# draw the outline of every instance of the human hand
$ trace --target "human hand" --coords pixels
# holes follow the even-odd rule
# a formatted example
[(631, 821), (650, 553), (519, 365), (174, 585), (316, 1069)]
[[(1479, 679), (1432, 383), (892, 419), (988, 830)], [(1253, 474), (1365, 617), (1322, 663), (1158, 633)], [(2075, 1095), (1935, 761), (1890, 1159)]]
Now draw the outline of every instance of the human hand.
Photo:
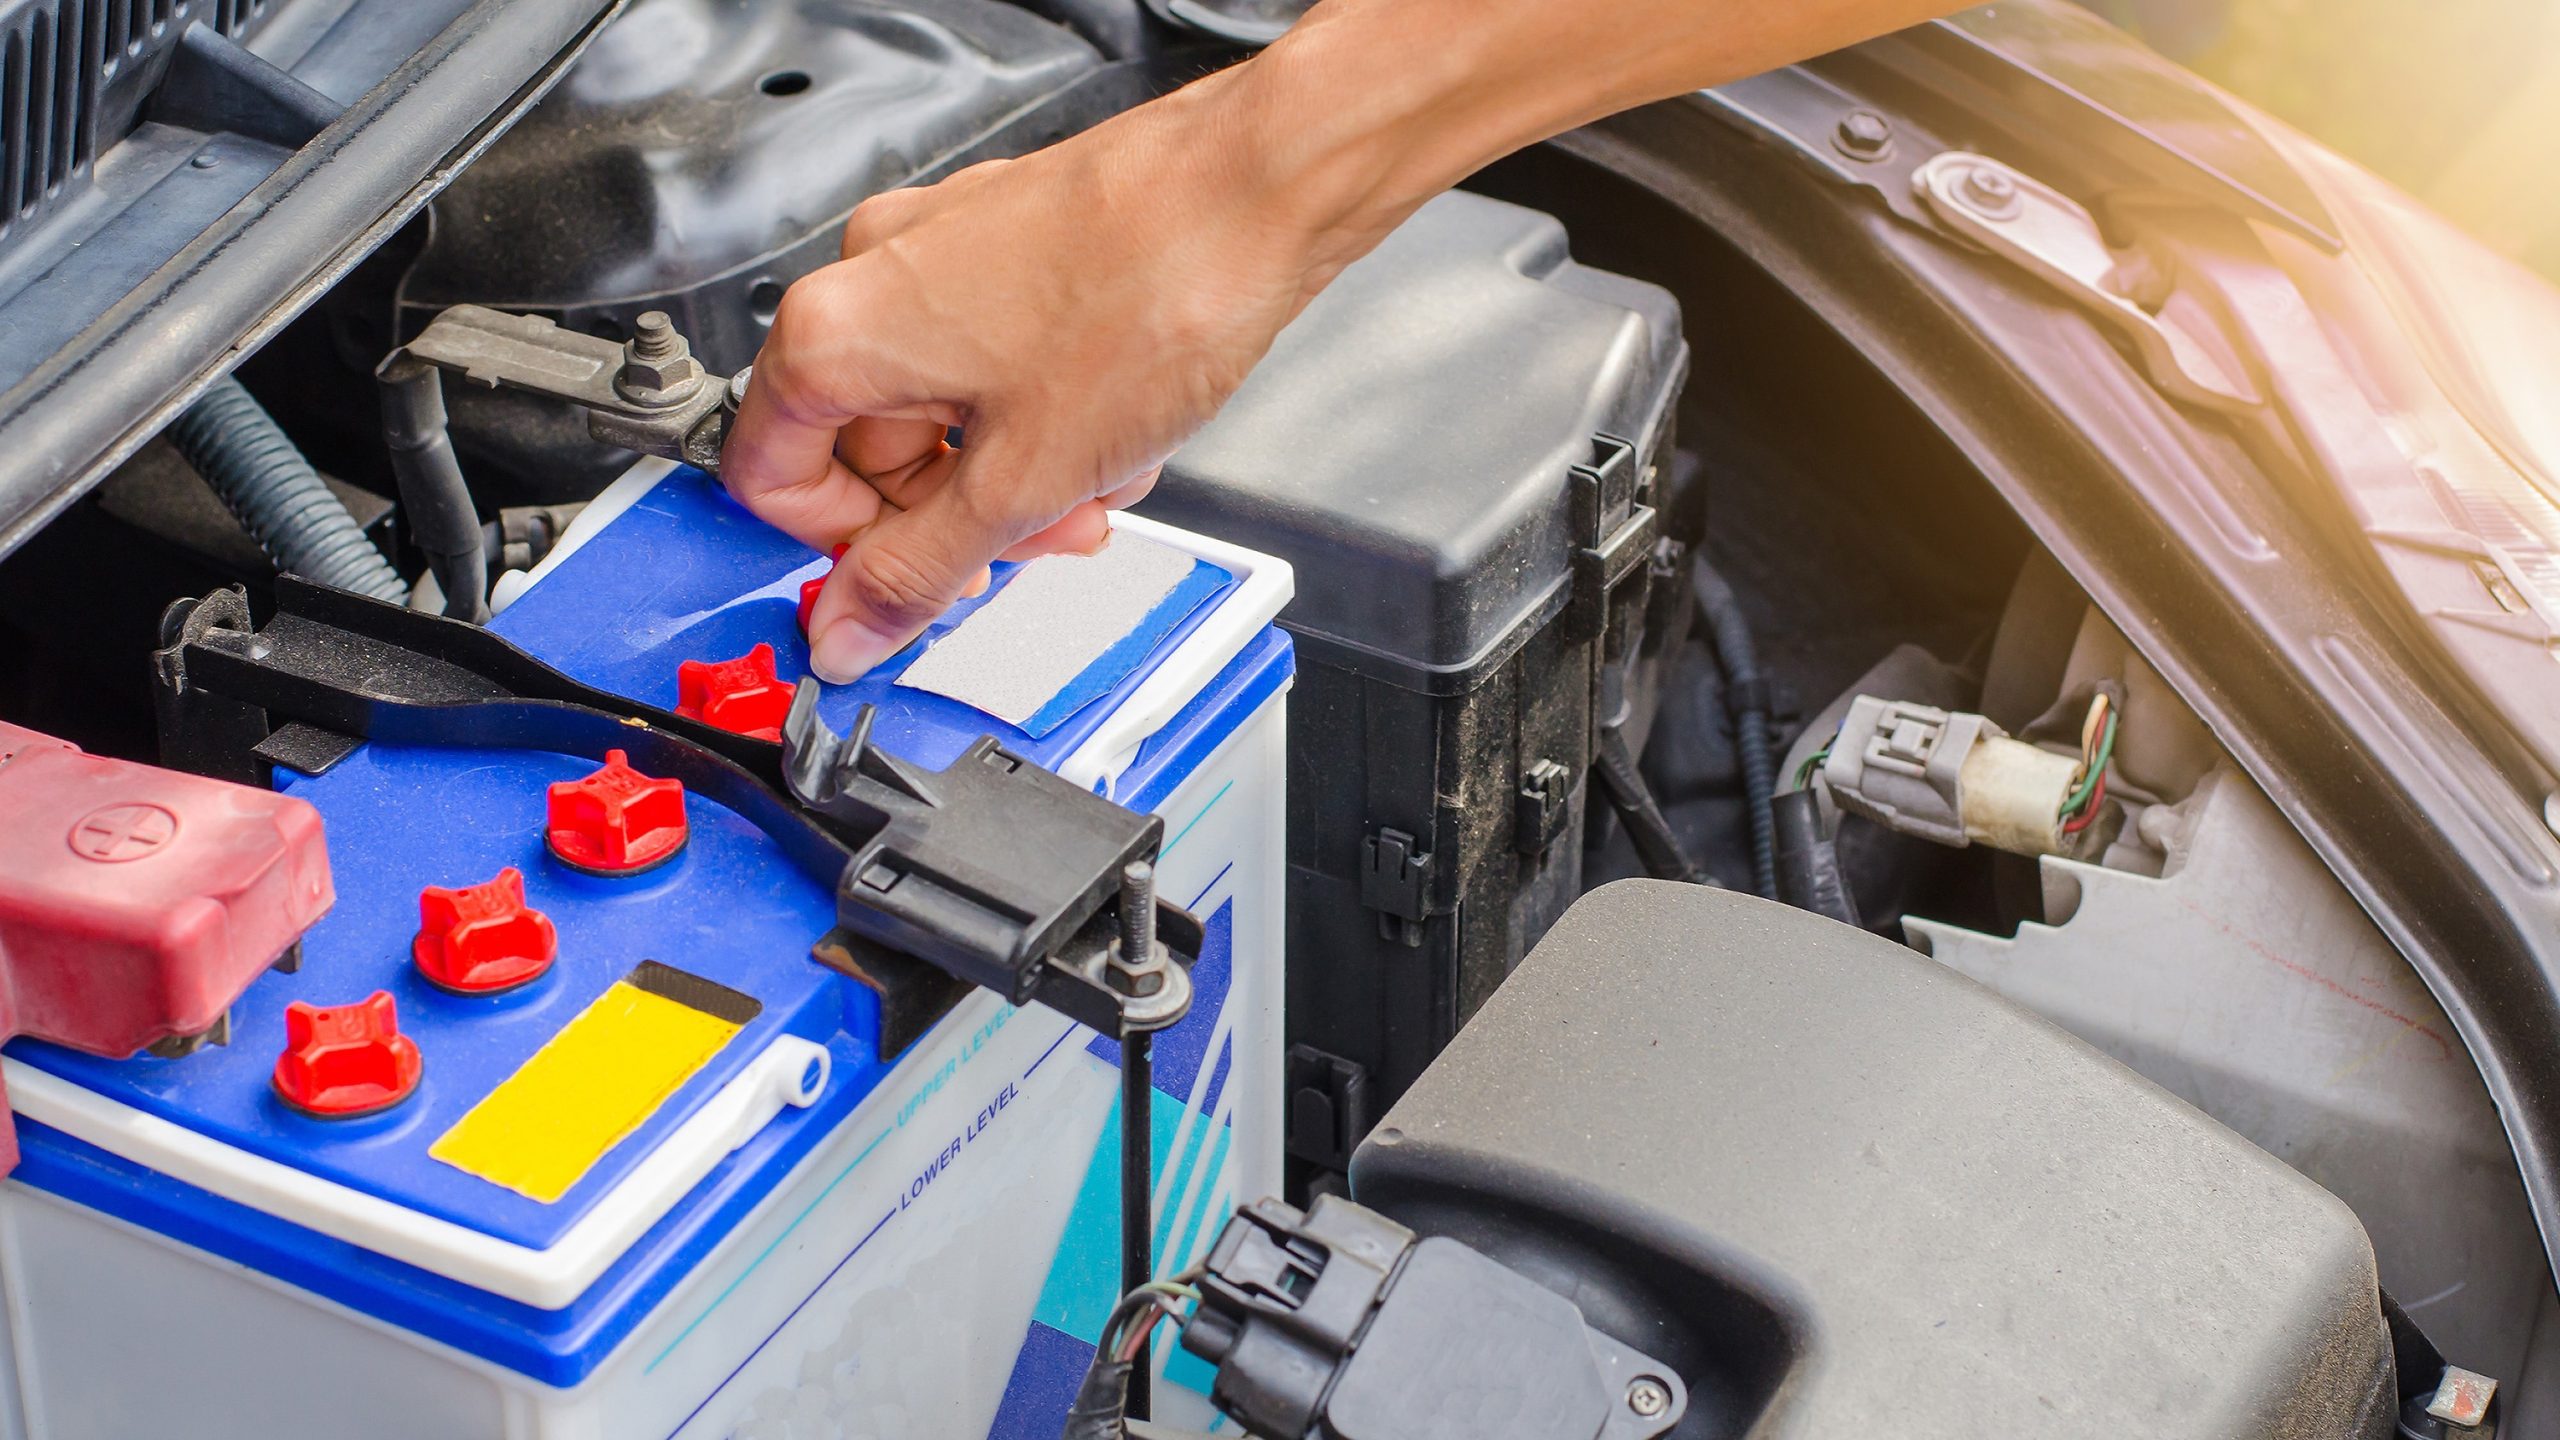
[[(820, 549), (850, 541), (811, 614), (812, 668), (825, 681), (848, 681), (895, 653), (1001, 558), (1095, 549), (1107, 539), (1106, 509), (1140, 499), (1171, 452), (1222, 405), (1283, 327), (1326, 283), (1426, 200), (1498, 155), (1621, 108), (1738, 76), (1938, 12), (1953, 0), (1618, 0), (1574, 6), (1529, 0), (1327, 0), (1264, 53), (1037, 153), (868, 200), (848, 221), (841, 258), (787, 290), (725, 446), (723, 482), (761, 517)], [(966, 429), (963, 450), (943, 443), (950, 426)]]
[[(1248, 178), (1186, 134), (1200, 104), (1185, 93), (1023, 159), (975, 166), (931, 187), (889, 192), (862, 205), (847, 224), (843, 259), (790, 287), (757, 363), (724, 456), (723, 481), (759, 516), (820, 549), (851, 541), (811, 613), (812, 667), (822, 680), (848, 681), (898, 651), (954, 600), (981, 587), (989, 561), (1098, 548), (1108, 537), (1105, 511), (1141, 499), (1172, 449), (1214, 413), (1312, 291), (1308, 234)], [(966, 427), (963, 449), (944, 443), (953, 425)]]

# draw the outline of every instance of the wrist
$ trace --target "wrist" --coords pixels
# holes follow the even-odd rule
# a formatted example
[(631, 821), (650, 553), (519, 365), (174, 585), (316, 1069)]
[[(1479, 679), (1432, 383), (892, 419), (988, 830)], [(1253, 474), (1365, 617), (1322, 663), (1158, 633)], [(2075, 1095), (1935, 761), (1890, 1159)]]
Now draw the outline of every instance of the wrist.
[(1279, 219), (1304, 238), (1311, 262), (1329, 272), (1366, 251), (1421, 204), (1490, 160), (1539, 136), (1512, 136), (1520, 125), (1486, 102), (1502, 88), (1483, 32), (1465, 28), (1418, 48), (1402, 44), (1391, 7), (1344, 5), (1338, 1), (1318, 8), (1278, 43), (1215, 80), (1226, 82), (1213, 124), (1219, 143)]

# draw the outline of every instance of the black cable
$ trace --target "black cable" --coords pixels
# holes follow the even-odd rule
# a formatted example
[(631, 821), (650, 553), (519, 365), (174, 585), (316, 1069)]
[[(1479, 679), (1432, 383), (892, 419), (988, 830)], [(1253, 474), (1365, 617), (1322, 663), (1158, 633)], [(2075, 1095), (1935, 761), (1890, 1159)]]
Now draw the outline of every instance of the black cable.
[[(1152, 1216), (1151, 1033), (1140, 1030), (1122, 1040), (1121, 1175), (1123, 1295), (1133, 1294), (1152, 1279)], [(1125, 1415), (1135, 1419), (1149, 1419), (1151, 1403), (1152, 1332), (1154, 1316), (1135, 1323), (1147, 1324), (1150, 1332), (1137, 1351), (1127, 1377)], [(1109, 1326), (1101, 1340), (1107, 1351), (1114, 1338)]]
[(1099, 1350), (1070, 1405), (1060, 1440), (1128, 1440), (1126, 1407), (1133, 1364), (1111, 1360), (1107, 1346), (1110, 1336), (1105, 1333), (1106, 1348)]
[(1823, 834), (1818, 794), (1809, 788), (1797, 788), (1775, 798), (1772, 807), (1776, 844), (1778, 896), (1783, 902), (1857, 927), (1863, 924), (1834, 843)]
[(411, 540), (423, 552), (445, 595), (444, 614), (478, 623), (487, 620), (487, 565), (481, 524), (448, 434), (440, 377), (434, 366), (397, 351), (376, 371), (381, 390), (384, 432), (400, 494), (403, 523)]
[(1704, 874), (1680, 845), (1676, 833), (1644, 779), (1619, 729), (1605, 730), (1594, 769), (1612, 805), (1626, 826), (1630, 841), (1652, 878), (1698, 883)]
[(1755, 890), (1765, 898), (1777, 898), (1776, 841), (1772, 808), (1779, 760), (1769, 740), (1770, 704), (1769, 685), (1760, 671), (1754, 641), (1731, 585), (1709, 564), (1702, 550), (1692, 561), (1693, 584), (1722, 677), (1725, 706), (1733, 724), (1750, 828)]

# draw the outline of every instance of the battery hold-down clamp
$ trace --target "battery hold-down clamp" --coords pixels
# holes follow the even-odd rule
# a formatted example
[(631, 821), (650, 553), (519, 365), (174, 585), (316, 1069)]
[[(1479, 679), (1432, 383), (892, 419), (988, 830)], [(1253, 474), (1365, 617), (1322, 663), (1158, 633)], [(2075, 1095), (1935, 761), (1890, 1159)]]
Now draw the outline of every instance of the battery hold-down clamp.
[(835, 891), (838, 923), (814, 951), (879, 995), (882, 1054), (898, 1055), (977, 984), (1021, 1005), (1036, 1001), (1116, 1039), (1165, 1027), (1186, 1013), (1202, 927), (1190, 914), (1156, 899), (1144, 877), (1163, 836), (1161, 818), (1133, 813), (980, 737), (943, 771), (927, 771), (867, 745), (868, 706), (844, 739), (816, 716), (817, 684), (802, 681), (778, 745), (615, 696), (573, 680), (484, 628), (280, 576), (274, 616), (257, 626), (237, 588), (171, 607), (154, 660), (163, 754), (188, 770), (262, 786), (272, 766), (321, 775), (366, 739), (417, 746), (533, 749), (603, 760), (617, 750), (642, 774), (673, 779), (760, 827), (799, 868)]

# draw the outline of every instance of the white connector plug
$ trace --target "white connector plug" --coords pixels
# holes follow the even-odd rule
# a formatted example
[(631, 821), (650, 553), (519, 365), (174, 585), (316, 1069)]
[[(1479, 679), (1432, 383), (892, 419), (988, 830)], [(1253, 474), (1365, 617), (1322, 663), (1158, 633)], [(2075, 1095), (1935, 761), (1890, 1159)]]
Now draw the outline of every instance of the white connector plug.
[(1957, 848), (1975, 843), (2026, 856), (2070, 853), (2077, 845), (2064, 831), (2062, 810), (2080, 778), (2080, 761), (2012, 738), (1985, 716), (1863, 696), (1853, 701), (1821, 772), (1838, 808), (1893, 830)]

